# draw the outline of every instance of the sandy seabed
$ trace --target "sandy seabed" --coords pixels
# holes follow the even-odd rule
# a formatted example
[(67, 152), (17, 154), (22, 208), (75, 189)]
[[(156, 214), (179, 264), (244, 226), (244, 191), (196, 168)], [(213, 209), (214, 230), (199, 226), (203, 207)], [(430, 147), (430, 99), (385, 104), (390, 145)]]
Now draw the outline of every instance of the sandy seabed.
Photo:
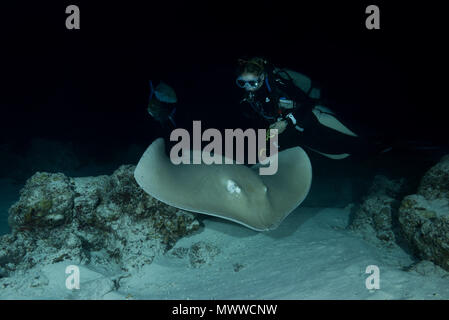
[[(166, 254), (156, 257), (152, 263), (132, 273), (122, 273), (93, 265), (79, 266), (80, 276), (80, 288), (69, 290), (66, 286), (66, 267), (72, 263), (67, 261), (41, 267), (36, 266), (24, 274), (1, 279), (0, 299), (7, 299), (364, 299), (449, 299), (449, 277), (439, 274), (423, 275), (415, 271), (407, 271), (403, 269), (415, 262), (411, 256), (398, 247), (390, 248), (375, 246), (346, 228), (350, 214), (350, 206), (346, 208), (317, 208), (299, 207), (275, 230), (268, 232), (256, 232), (231, 222), (211, 217), (204, 219), (204, 228), (191, 236), (183, 238)], [(196, 265), (180, 252), (198, 242), (204, 242), (215, 250)], [(373, 265), (379, 267), (379, 289), (367, 289), (365, 280), (372, 275), (366, 272), (368, 267)]]

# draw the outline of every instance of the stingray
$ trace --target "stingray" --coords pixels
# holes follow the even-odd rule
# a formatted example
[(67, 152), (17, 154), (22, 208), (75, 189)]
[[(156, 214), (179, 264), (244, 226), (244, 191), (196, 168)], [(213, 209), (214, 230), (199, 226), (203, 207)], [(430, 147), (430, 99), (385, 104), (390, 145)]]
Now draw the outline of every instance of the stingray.
[[(236, 222), (256, 231), (266, 231), (276, 229), (280, 224), (306, 197), (310, 189), (312, 178), (312, 170), (310, 161), (305, 151), (299, 147), (290, 148), (278, 153), (278, 171), (272, 175), (259, 175), (258, 170), (260, 163), (249, 167), (243, 164), (173, 164), (165, 152), (165, 144), (163, 138), (158, 138), (145, 151), (135, 169), (134, 176), (139, 186), (147, 193), (157, 199), (171, 206), (190, 211), (218, 217)], [(193, 151), (197, 156), (201, 153)]]

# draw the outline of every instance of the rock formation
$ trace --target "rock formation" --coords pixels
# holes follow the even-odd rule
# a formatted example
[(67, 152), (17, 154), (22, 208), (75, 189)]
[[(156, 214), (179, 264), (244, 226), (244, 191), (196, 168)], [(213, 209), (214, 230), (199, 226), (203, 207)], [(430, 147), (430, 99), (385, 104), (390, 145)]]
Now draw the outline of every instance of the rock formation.
[(114, 265), (119, 269), (126, 271), (151, 263), (155, 256), (169, 250), (179, 238), (192, 233), (199, 229), (200, 223), (193, 214), (164, 204), (142, 191), (133, 178), (134, 166), (126, 165), (120, 167), (110, 176), (71, 178), (61, 173), (52, 173), (38, 172), (31, 177), (21, 191), (19, 200), (9, 209), (9, 223), (13, 232), (0, 237), (0, 278), (5, 277), (14, 272), (26, 271), (36, 265), (44, 265), (68, 260), (81, 265), (92, 263), (96, 265)]
[(404, 235), (417, 256), (422, 259), (431, 261), (443, 268), (449, 271), (449, 156), (445, 156), (423, 176), (416, 194), (406, 196), (402, 201), (399, 210), (399, 222)]

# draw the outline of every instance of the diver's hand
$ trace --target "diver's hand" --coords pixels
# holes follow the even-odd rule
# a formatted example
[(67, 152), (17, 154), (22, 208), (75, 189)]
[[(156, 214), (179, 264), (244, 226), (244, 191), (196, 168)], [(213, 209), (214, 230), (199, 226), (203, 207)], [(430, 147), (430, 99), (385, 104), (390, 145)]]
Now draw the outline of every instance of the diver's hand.
[(272, 129), (276, 129), (278, 130), (278, 134), (280, 134), (286, 130), (288, 124), (287, 120), (280, 120), (276, 122), (272, 124), (271, 124), (269, 128)]

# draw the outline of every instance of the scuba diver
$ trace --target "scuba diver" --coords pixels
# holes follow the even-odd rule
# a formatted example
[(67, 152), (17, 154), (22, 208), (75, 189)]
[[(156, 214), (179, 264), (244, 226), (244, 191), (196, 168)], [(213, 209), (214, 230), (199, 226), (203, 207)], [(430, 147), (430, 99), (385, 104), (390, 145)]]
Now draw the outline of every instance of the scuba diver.
[(310, 150), (332, 159), (343, 159), (354, 154), (363, 155), (369, 153), (387, 152), (391, 149), (368, 140), (355, 133), (332, 111), (324, 105), (320, 90), (308, 77), (300, 73), (287, 69), (276, 68), (263, 58), (255, 57), (247, 60), (239, 59), (236, 82), (237, 86), (245, 90), (244, 97), (240, 103), (247, 102), (252, 109), (249, 117), (254, 120), (254, 127), (278, 129), (279, 149), (283, 149), (298, 145), (305, 147)]

